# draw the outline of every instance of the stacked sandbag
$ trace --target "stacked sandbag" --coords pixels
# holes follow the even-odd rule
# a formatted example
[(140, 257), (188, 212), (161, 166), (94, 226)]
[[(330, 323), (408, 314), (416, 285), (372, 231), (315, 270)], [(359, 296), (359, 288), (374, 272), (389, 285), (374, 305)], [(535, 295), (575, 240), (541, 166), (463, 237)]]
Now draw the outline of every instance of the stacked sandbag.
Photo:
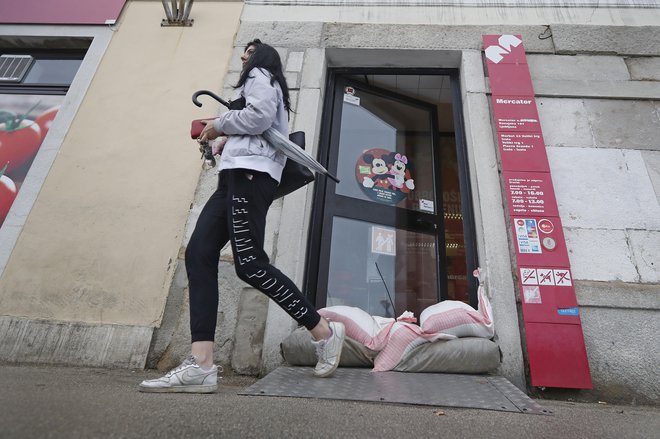
[[(373, 372), (386, 371), (486, 373), (498, 367), (500, 360), (499, 347), (490, 340), (494, 335), (491, 307), (483, 287), (483, 278), (479, 268), (472, 274), (480, 280), (478, 295), (479, 304), (477, 310), (460, 301), (443, 301), (424, 310), (420, 317), (420, 326), (411, 323), (410, 313), (406, 312), (398, 319), (372, 316), (357, 307), (335, 306), (320, 309), (319, 313), (326, 319), (343, 323), (346, 329), (346, 339), (340, 363), (343, 367), (373, 367)], [(282, 352), (285, 359), (291, 365), (310, 366), (316, 364), (316, 357), (309, 333), (301, 327), (282, 343)]]

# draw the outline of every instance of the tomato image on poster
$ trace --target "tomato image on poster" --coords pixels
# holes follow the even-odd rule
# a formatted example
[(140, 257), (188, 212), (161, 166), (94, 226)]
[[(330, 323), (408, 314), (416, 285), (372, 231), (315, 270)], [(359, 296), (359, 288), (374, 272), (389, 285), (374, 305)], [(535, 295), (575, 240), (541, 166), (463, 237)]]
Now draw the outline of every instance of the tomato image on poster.
[(0, 224), (3, 223), (15, 199), (17, 191), (16, 186), (12, 180), (4, 174), (6, 170), (6, 165), (0, 172)]
[(0, 110), (0, 226), (2, 225), (31, 166), (57, 114), (63, 96), (42, 96), (2, 94), (0, 98), (1, 105)]
[(415, 189), (414, 180), (412, 176), (413, 165), (405, 154), (378, 148), (373, 148), (363, 152), (358, 159), (355, 168), (356, 179), (365, 194), (372, 200), (387, 204), (395, 205), (407, 198), (408, 194)]

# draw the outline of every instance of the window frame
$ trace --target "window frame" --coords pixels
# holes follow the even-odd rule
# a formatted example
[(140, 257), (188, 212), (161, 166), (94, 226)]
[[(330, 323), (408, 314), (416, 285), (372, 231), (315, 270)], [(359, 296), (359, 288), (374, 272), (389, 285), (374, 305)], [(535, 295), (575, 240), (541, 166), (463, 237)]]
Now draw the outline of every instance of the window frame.
[[(338, 127), (333, 127), (334, 111), (334, 94), (338, 78), (351, 75), (369, 75), (373, 74), (384, 75), (442, 75), (449, 76), (452, 96), (452, 108), (454, 120), (454, 131), (457, 154), (459, 181), (461, 193), (461, 207), (463, 214), (464, 240), (465, 245), (468, 292), (470, 304), (476, 308), (478, 300), (477, 294), (478, 280), (471, 275), (472, 271), (478, 267), (478, 256), (476, 242), (475, 216), (473, 208), (465, 132), (460, 85), (459, 69), (452, 68), (341, 68), (329, 68), (327, 72), (320, 130), (318, 160), (326, 168), (329, 164), (333, 153), (331, 149), (331, 135)], [(319, 278), (320, 255), (323, 244), (320, 239), (325, 212), (325, 196), (328, 182), (322, 178), (315, 183), (309, 233), (307, 241), (303, 287), (308, 299), (317, 307), (317, 295), (321, 292), (316, 292)], [(446, 282), (446, 269), (437, 273), (445, 277), (438, 282)], [(440, 294), (445, 294), (441, 289)], [(447, 299), (441, 296), (441, 300)]]
[[(113, 31), (110, 27), (84, 25), (76, 26), (0, 25), (0, 43), (3, 53), (13, 53), (48, 50), (58, 47), (64, 52), (71, 50), (87, 50), (72, 83), (65, 94), (56, 119), (45, 138), (25, 180), (0, 230), (0, 277), (7, 265), (32, 208), (36, 201), (50, 169), (57, 156), (62, 143), (112, 39)], [(61, 94), (60, 87), (47, 87), (41, 86), (36, 89), (22, 88), (24, 93), (37, 91), (44, 94)], [(3, 89), (6, 89), (8, 84), (3, 84)]]

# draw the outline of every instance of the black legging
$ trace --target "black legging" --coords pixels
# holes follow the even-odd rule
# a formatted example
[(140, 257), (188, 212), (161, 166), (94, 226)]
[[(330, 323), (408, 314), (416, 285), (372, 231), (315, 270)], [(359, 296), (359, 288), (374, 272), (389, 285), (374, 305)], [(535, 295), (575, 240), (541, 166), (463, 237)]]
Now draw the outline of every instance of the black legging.
[(277, 185), (276, 181), (266, 173), (242, 169), (221, 170), (218, 188), (208, 200), (200, 215), (186, 250), (185, 260), (189, 283), (191, 341), (213, 341), (217, 321), (218, 299), (218, 268), (220, 253), (226, 242), (231, 241), (236, 272), (239, 278), (265, 294), (272, 299), (300, 324), (311, 330), (320, 322), (320, 316), (291, 280), (270, 264), (269, 258), (263, 249), (267, 211), (272, 202)]

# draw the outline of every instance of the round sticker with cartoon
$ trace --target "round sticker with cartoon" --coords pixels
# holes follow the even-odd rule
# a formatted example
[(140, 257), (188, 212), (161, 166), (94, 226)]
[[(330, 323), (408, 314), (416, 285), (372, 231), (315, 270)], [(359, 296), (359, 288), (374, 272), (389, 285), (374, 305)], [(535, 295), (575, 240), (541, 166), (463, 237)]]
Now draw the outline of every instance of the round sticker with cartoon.
[(357, 162), (355, 170), (357, 180), (365, 194), (372, 200), (388, 204), (397, 204), (406, 198), (415, 187), (411, 172), (412, 164), (405, 155), (378, 148), (373, 148), (363, 152)]

